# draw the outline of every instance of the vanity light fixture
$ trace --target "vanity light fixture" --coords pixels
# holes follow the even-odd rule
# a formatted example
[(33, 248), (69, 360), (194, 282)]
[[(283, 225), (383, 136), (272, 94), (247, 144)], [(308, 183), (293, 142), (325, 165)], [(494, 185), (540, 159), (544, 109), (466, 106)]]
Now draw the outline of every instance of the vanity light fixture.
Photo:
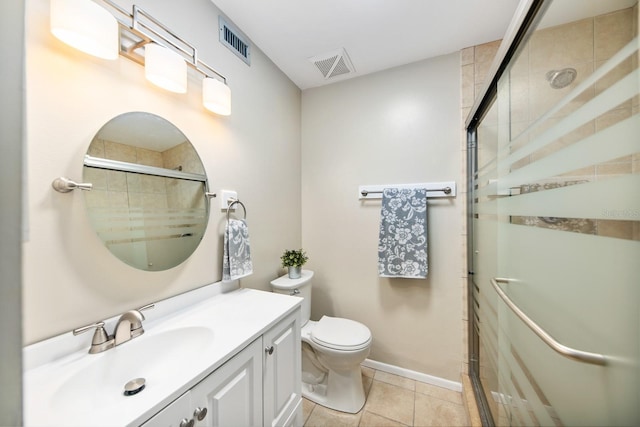
[(206, 77), (202, 80), (203, 94), (203, 104), (205, 108), (219, 115), (230, 115), (231, 111), (231, 96), (229, 87), (224, 83), (217, 79)]
[[(110, 0), (51, 0), (51, 30), (54, 35), (71, 46), (101, 58), (116, 59), (118, 54), (145, 66), (145, 75), (149, 81), (169, 91), (180, 93), (185, 93), (187, 89), (187, 67), (191, 68), (202, 75), (203, 104), (205, 108), (219, 115), (230, 115), (230, 91), (225, 77), (200, 60), (195, 47), (178, 36), (163, 24), (134, 4), (131, 13)], [(73, 38), (65, 35), (71, 31), (60, 30), (61, 26), (58, 22), (64, 20), (74, 22), (81, 28), (88, 27), (88, 34), (104, 35), (116, 40), (115, 54), (105, 55), (96, 50), (89, 50), (83, 47), (85, 43), (74, 42)], [(111, 29), (105, 24), (101, 26), (94, 22), (98, 20), (97, 16), (112, 23)], [(62, 8), (68, 4), (73, 5), (74, 9)]]
[(148, 43), (145, 48), (145, 76), (149, 81), (158, 86), (169, 91), (177, 93), (187, 93), (187, 65), (184, 59), (178, 54), (168, 48), (155, 43)]
[(50, 7), (50, 26), (52, 34), (65, 43), (81, 51), (103, 59), (116, 60), (119, 52), (118, 27), (118, 22), (112, 14), (92, 1), (82, 0), (51, 0)]

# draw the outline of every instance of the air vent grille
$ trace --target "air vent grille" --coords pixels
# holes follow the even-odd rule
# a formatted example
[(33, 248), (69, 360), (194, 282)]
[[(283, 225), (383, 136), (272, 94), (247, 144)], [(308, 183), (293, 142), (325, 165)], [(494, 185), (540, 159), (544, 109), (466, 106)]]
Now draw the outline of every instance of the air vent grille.
[(238, 30), (221, 16), (219, 16), (219, 38), (220, 42), (233, 52), (237, 56), (241, 59), (248, 65), (250, 65), (250, 53), (251, 47), (247, 37)]
[(325, 78), (329, 75), (334, 64), (336, 62), (337, 56), (335, 56), (328, 58), (319, 60), (314, 62)]
[(319, 70), (325, 79), (327, 79), (338, 76), (355, 72), (355, 70), (345, 50), (343, 49), (339, 49), (325, 54), (317, 55), (309, 59)]

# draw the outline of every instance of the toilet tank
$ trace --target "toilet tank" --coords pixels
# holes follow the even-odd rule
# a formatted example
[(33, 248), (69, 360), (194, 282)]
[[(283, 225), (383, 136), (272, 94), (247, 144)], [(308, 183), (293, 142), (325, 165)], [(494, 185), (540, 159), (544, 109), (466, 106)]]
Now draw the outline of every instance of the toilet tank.
[(301, 309), (302, 323), (302, 327), (306, 324), (310, 318), (311, 294), (311, 280), (315, 272), (308, 270), (302, 270), (300, 278), (295, 279), (291, 279), (286, 275), (280, 277), (270, 282), (271, 286), (273, 292), (282, 294), (298, 296), (303, 298)]

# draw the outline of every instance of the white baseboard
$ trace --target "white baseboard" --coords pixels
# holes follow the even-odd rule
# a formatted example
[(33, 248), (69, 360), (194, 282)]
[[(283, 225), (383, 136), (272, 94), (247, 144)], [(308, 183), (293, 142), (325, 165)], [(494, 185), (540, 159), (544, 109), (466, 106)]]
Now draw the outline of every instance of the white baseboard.
[(397, 375), (429, 384), (459, 392), (462, 392), (462, 383), (453, 381), (411, 370), (388, 364), (368, 359), (364, 360), (361, 365), (388, 373)]

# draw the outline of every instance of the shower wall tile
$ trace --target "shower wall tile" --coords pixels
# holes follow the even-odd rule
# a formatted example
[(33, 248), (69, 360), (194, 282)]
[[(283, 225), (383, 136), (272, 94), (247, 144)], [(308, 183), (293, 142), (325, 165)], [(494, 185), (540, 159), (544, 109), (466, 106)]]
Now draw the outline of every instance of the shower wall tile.
[[(550, 65), (544, 69), (532, 70), (530, 82), (530, 107), (531, 111), (529, 120), (535, 120), (548, 111), (570, 92), (574, 88), (587, 78), (586, 77), (593, 73), (593, 62), (586, 63), (569, 63), (562, 65)], [(577, 70), (577, 76), (573, 82), (565, 88), (557, 89), (552, 88), (546, 78), (546, 73), (551, 70), (564, 68), (569, 66)], [(582, 106), (594, 97), (594, 92), (593, 88), (588, 88), (572, 100), (569, 104), (552, 116), (555, 117), (563, 117), (568, 115)]]
[(125, 172), (113, 171), (107, 171), (107, 187), (109, 191), (126, 192), (127, 190), (127, 185), (126, 176)]
[(104, 157), (113, 160), (123, 161), (132, 163), (136, 163), (137, 156), (135, 147), (110, 141), (105, 140), (104, 143), (105, 150)]
[(94, 187), (91, 191), (85, 192), (84, 197), (85, 195), (85, 203), (88, 208), (103, 208), (109, 206), (108, 193), (106, 190), (97, 189)]
[[(93, 184), (92, 191), (99, 190), (107, 190), (107, 171), (105, 170), (94, 168), (90, 168), (86, 167), (88, 168), (83, 168), (83, 181)], [(88, 192), (84, 194), (89, 194), (92, 192)]]
[(133, 192), (137, 193), (142, 192), (142, 175), (134, 173), (127, 173), (127, 187), (129, 192)]
[(462, 107), (471, 107), (473, 104), (475, 99), (474, 84), (474, 65), (472, 64), (462, 66), (461, 71), (461, 84), (462, 82), (461, 93), (462, 101), (461, 103)]
[(104, 141), (101, 139), (95, 139), (89, 146), (88, 151), (87, 149), (87, 154), (94, 157), (105, 157), (105, 150)]
[(595, 119), (595, 127), (598, 132), (613, 125), (623, 120), (628, 118), (632, 116), (632, 111), (630, 107), (625, 107), (627, 108), (616, 109), (609, 111)]
[(531, 71), (559, 69), (570, 66), (574, 67), (579, 64), (593, 62), (594, 57), (593, 38), (593, 19), (585, 19), (578, 21), (537, 31), (531, 38), (529, 43), (530, 53), (530, 67)]
[(474, 63), (475, 54), (475, 48), (473, 47), (467, 47), (469, 48), (462, 49), (460, 54), (461, 60), (461, 64), (462, 66), (472, 64)]
[(484, 83), (487, 77), (487, 73), (491, 65), (500, 46), (501, 40), (495, 41), (476, 46), (474, 54), (475, 76), (475, 83), (478, 84)]
[(164, 167), (162, 156), (160, 152), (142, 148), (136, 147), (136, 163), (139, 164), (156, 167)]
[(594, 19), (595, 44), (594, 48), (595, 56), (595, 60), (600, 61), (608, 59), (612, 56), (630, 41), (632, 40), (634, 35), (633, 14), (633, 10), (630, 8), (621, 11), (599, 16)]
[(125, 191), (107, 191), (108, 202), (110, 207), (128, 207), (128, 193)]
[(604, 236), (616, 238), (631, 239), (634, 233), (634, 223), (631, 221), (609, 220), (597, 220), (597, 235)]

